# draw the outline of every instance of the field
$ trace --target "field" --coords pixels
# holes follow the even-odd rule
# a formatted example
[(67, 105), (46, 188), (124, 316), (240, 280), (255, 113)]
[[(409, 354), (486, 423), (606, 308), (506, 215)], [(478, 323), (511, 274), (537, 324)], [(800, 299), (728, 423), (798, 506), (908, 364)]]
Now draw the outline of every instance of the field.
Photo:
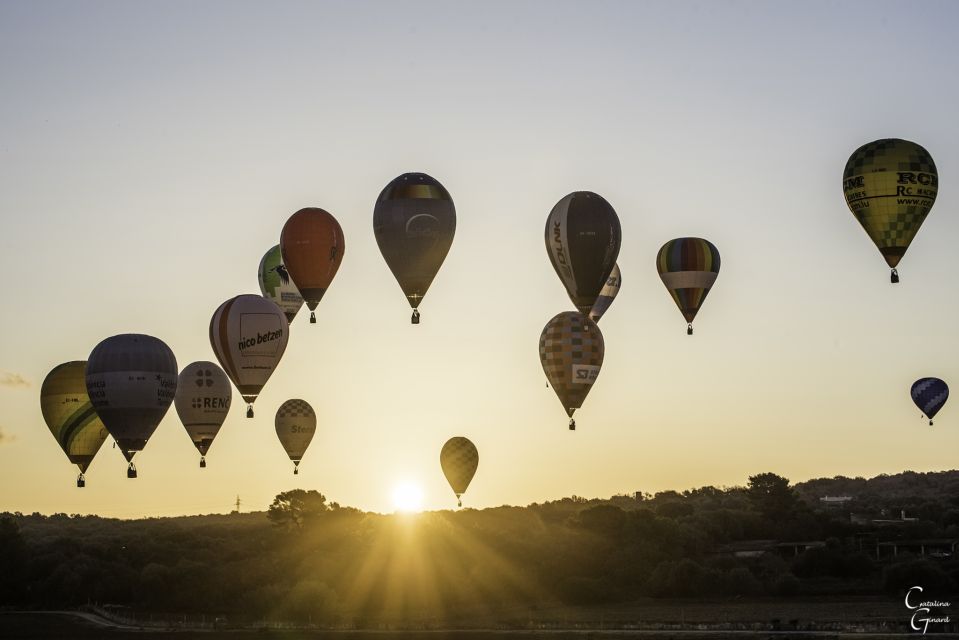
[[(0, 612), (0, 638), (68, 638), (82, 640), (97, 638), (140, 638), (173, 632), (180, 638), (248, 638), (253, 634), (286, 638), (321, 637), (336, 640), (379, 640), (387, 636), (407, 640), (492, 640), (500, 636), (514, 640), (544, 636), (560, 640), (599, 640), (637, 636), (663, 638), (712, 638), (749, 636), (822, 638), (857, 637), (890, 637), (917, 634), (909, 629), (909, 614), (902, 602), (869, 598), (835, 600), (700, 600), (642, 601), (616, 607), (584, 608), (546, 608), (506, 611), (457, 619), (454, 627), (436, 619), (389, 623), (383, 622), (366, 629), (332, 628), (295, 628), (271, 620), (232, 628), (229, 621), (220, 621), (215, 630), (211, 617), (185, 616), (152, 616), (134, 621), (77, 612)], [(958, 625), (952, 623), (931, 625), (927, 633), (942, 637), (959, 637)]]

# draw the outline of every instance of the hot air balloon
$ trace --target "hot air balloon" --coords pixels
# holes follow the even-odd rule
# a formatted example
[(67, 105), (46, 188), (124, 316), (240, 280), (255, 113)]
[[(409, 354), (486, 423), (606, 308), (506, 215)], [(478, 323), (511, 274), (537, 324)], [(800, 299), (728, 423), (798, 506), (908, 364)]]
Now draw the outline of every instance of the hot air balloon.
[(374, 232), (379, 249), (413, 309), (411, 324), (419, 324), (418, 307), (447, 255), (452, 243), (456, 225), (455, 207), (449, 193), (437, 180), (423, 173), (406, 173), (391, 181), (380, 194), (374, 207), (373, 222)]
[(918, 379), (911, 387), (911, 397), (916, 405), (929, 420), (929, 425), (933, 425), (933, 418), (943, 406), (948, 399), (949, 391), (947, 384), (942, 379), (932, 377)]
[(575, 430), (574, 411), (581, 407), (600, 371), (604, 356), (604, 341), (598, 326), (586, 316), (577, 312), (562, 312), (551, 319), (544, 328), (539, 341), (539, 353), (544, 372), (570, 418), (569, 429)]
[(662, 246), (658, 253), (656, 265), (661, 279), (687, 322), (687, 334), (692, 336), (693, 330), (692, 323), (718, 275), (720, 267), (720, 256), (716, 247), (705, 239), (688, 237), (671, 240)]
[(175, 403), (175, 407), (181, 421), (195, 446), (201, 455), (200, 468), (206, 467), (205, 456), (224, 421), (229, 410), (232, 396), (230, 381), (222, 369), (212, 362), (201, 361), (188, 364), (179, 375)]
[(458, 506), (462, 507), (461, 497), (466, 491), (478, 467), (478, 452), (474, 444), (468, 439), (464, 437), (453, 437), (446, 442), (442, 448), (440, 455), (440, 464), (446, 478), (457, 498)]
[(938, 184), (937, 170), (931, 155), (921, 145), (901, 139), (882, 139), (864, 145), (855, 151), (848, 160), (843, 174), (843, 190), (848, 207), (878, 248), (891, 269), (891, 283), (899, 282), (897, 266), (933, 205), (937, 196)]
[(215, 354), (223, 369), (248, 404), (247, 417), (253, 418), (253, 404), (278, 364), (287, 346), (289, 325), (283, 312), (275, 303), (261, 296), (249, 294), (243, 294), (225, 301), (213, 314), (210, 326), (210, 341)]
[(277, 435), (284, 449), (294, 464), (294, 474), (298, 474), (298, 466), (316, 431), (317, 419), (314, 411), (307, 401), (299, 399), (291, 399), (283, 403), (278, 410), (275, 419), (275, 427)]
[(95, 347), (88, 358), (85, 377), (87, 392), (94, 408), (129, 463), (127, 475), (130, 479), (138, 476), (132, 460), (135, 453), (143, 449), (173, 401), (176, 393), (178, 368), (173, 352), (164, 342), (152, 336), (140, 334), (122, 334), (105, 339)]
[(345, 247), (343, 231), (335, 218), (325, 210), (318, 208), (304, 208), (293, 214), (287, 221), (282, 229), (280, 241), (282, 260), (293, 282), (311, 311), (311, 323), (315, 323), (315, 309), (333, 280), (344, 255)]
[(613, 269), (606, 283), (602, 289), (599, 296), (590, 311), (589, 316), (594, 322), (598, 323), (600, 319), (609, 308), (619, 292), (622, 280), (620, 270), (617, 263)]
[(71, 463), (79, 467), (80, 473), (77, 479), (77, 487), (85, 487), (85, 473), (107, 436), (108, 432), (93, 407), (87, 393), (85, 378), (86, 361), (73, 361), (59, 365), (49, 372), (42, 384), (40, 392), (41, 413), (48, 427)]
[(258, 279), (261, 293), (280, 307), (290, 324), (303, 304), (303, 298), (292, 281), (282, 261), (280, 248), (277, 244), (267, 252), (261, 260), (258, 269)]
[(552, 209), (546, 222), (545, 235), (546, 248), (554, 269), (564, 285), (573, 304), (584, 314), (589, 314), (615, 266), (621, 243), (621, 229), (618, 217), (611, 205), (602, 197), (592, 192), (580, 191), (565, 196)]

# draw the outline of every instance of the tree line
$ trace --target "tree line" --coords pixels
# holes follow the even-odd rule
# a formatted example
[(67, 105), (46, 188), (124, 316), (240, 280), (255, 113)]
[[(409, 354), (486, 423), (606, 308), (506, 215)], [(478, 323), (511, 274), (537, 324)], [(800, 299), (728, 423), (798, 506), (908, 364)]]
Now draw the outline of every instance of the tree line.
[[(789, 480), (768, 472), (751, 476), (746, 486), (618, 495), (607, 499), (570, 498), (526, 506), (429, 512), (415, 515), (381, 515), (341, 506), (315, 491), (294, 490), (277, 495), (268, 512), (119, 521), (95, 516), (0, 514), (0, 605), (49, 609), (96, 603), (146, 612), (223, 615), (237, 621), (270, 619), (363, 627), (385, 620), (422, 620), (445, 624), (493, 612), (561, 605), (583, 606), (627, 602), (643, 597), (795, 597), (900, 593), (918, 583), (932, 593), (949, 594), (959, 585), (959, 561), (945, 553), (934, 559), (904, 550), (894, 557), (876, 558), (876, 545), (884, 541), (959, 538), (959, 472), (920, 474), (909, 472), (894, 477), (821, 479), (790, 486)], [(854, 498), (841, 508), (828, 508), (818, 499), (828, 494)], [(776, 547), (775, 542), (802, 542), (808, 546)], [(902, 510), (917, 518), (901, 521)]]

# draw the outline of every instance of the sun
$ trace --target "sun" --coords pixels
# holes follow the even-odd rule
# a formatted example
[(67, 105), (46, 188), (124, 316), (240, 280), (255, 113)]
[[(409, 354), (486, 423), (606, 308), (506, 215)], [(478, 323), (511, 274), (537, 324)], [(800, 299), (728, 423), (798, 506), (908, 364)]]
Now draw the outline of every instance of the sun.
[(393, 504), (396, 511), (405, 512), (417, 512), (422, 509), (423, 499), (423, 491), (417, 484), (410, 482), (404, 482), (395, 486), (392, 493)]

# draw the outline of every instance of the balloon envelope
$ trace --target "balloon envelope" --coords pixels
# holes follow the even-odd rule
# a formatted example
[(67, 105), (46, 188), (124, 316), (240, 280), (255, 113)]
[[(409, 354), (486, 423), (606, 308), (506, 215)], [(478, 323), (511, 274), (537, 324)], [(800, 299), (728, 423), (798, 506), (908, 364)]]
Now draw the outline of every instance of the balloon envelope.
[(455, 233), (456, 221), (455, 207), (449, 193), (437, 180), (423, 173), (406, 173), (391, 181), (380, 194), (374, 207), (373, 224), (377, 244), (386, 262), (407, 298), (410, 306), (416, 309), (425, 295), (449, 251)]
[(877, 247), (891, 269), (897, 266), (933, 205), (937, 196), (938, 178), (936, 166), (928, 151), (916, 143), (899, 139), (880, 139), (862, 146), (849, 157), (843, 175), (843, 190), (848, 207)]
[(178, 368), (173, 352), (164, 342), (152, 336), (140, 334), (122, 334), (105, 339), (94, 348), (88, 359), (85, 378), (87, 391), (93, 407), (127, 459), (131, 459), (135, 452), (142, 450), (173, 402), (176, 393)]
[(617, 263), (616, 264), (600, 293), (589, 314), (590, 319), (597, 323), (609, 308), (619, 292), (622, 281), (621, 273)]
[(224, 421), (230, 408), (232, 393), (230, 381), (221, 368), (212, 362), (198, 361), (188, 365), (179, 373), (175, 402), (175, 407), (179, 417), (187, 432), (201, 456), (205, 456)]
[(604, 341), (598, 326), (589, 318), (578, 312), (562, 312), (550, 320), (544, 328), (539, 341), (539, 353), (544, 372), (570, 418), (576, 409), (581, 407), (600, 371), (604, 356)]
[(293, 282), (305, 301), (309, 309), (314, 310), (330, 285), (341, 263), (346, 248), (342, 229), (336, 219), (328, 212), (319, 208), (304, 208), (293, 214), (287, 221), (282, 229), (280, 241), (282, 260)]
[(546, 221), (545, 236), (546, 249), (554, 269), (565, 287), (572, 302), (583, 314), (589, 314), (616, 263), (621, 243), (621, 230), (619, 218), (611, 205), (599, 195), (588, 191), (573, 192), (561, 199), (553, 208)]
[(41, 413), (48, 427), (71, 463), (76, 464), (84, 474), (108, 435), (108, 432), (93, 407), (87, 392), (85, 377), (86, 361), (73, 361), (59, 365), (49, 372), (42, 384), (40, 392)]
[(478, 452), (474, 444), (468, 439), (464, 437), (453, 437), (446, 442), (442, 448), (440, 455), (441, 468), (454, 493), (458, 498), (465, 493), (478, 467)]
[(942, 379), (932, 377), (918, 379), (911, 387), (911, 397), (918, 408), (931, 420), (939, 411), (948, 399), (949, 391), (948, 386)]
[(305, 453), (316, 431), (317, 421), (314, 410), (306, 401), (299, 399), (292, 399), (284, 402), (277, 411), (275, 419), (275, 427), (278, 438), (291, 461), (298, 464)]
[(691, 324), (718, 276), (720, 266), (720, 255), (717, 248), (710, 242), (701, 238), (687, 237), (671, 240), (663, 245), (659, 251), (656, 264), (661, 279), (687, 322)]
[(282, 261), (280, 248), (277, 244), (263, 256), (258, 267), (258, 280), (261, 292), (266, 297), (272, 301), (283, 310), (288, 322), (292, 322), (294, 318), (303, 304), (303, 298), (292, 281)]
[(278, 306), (264, 297), (250, 294), (242, 294), (223, 302), (212, 316), (209, 330), (211, 346), (224, 371), (237, 388), (244, 400), (252, 405), (277, 366), (285, 351), (288, 340), (289, 326), (285, 316)]

